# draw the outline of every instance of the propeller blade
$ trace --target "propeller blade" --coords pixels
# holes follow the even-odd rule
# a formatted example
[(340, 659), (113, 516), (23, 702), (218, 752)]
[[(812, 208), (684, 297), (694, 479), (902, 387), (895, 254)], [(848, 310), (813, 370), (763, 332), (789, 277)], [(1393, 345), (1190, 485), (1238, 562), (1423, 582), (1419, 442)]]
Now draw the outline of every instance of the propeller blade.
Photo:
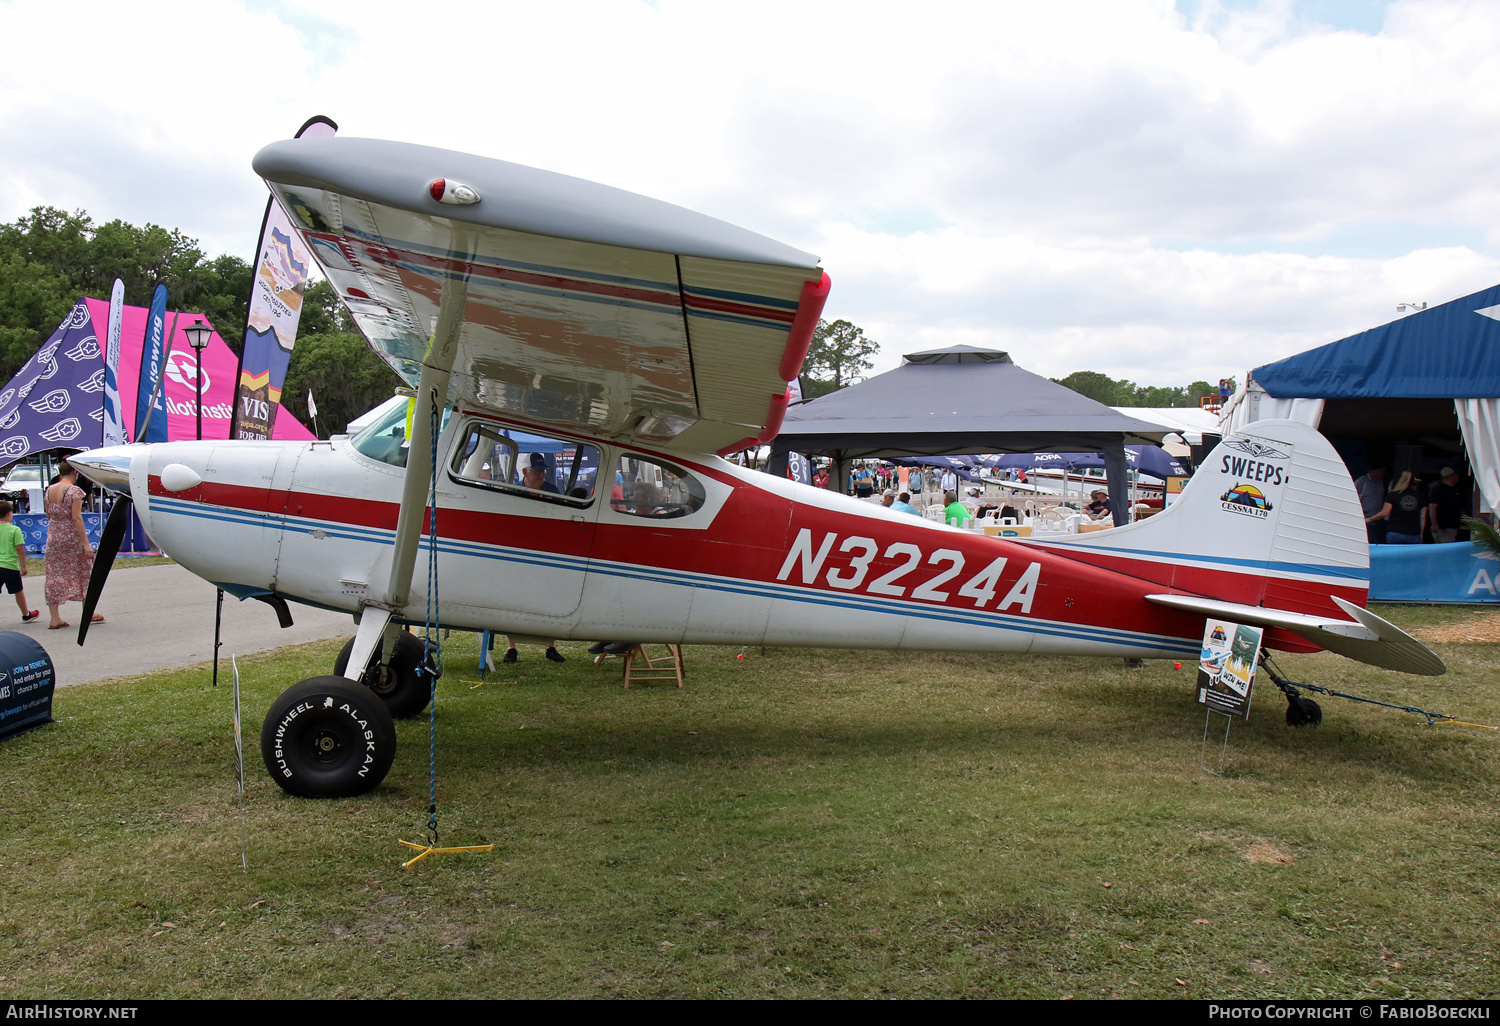
[(114, 505), (102, 531), (84, 602), (77, 641), (79, 646), (83, 645), (102, 590), (131, 521), (133, 503), (127, 495), (117, 495)]

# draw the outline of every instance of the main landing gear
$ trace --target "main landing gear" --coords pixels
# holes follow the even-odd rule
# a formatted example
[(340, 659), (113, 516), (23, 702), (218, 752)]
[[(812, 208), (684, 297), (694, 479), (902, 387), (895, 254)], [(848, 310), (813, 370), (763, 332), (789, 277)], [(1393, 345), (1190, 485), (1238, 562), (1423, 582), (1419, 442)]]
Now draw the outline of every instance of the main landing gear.
[[(397, 636), (395, 651), (387, 665), (382, 665), (383, 642), (377, 646), (366, 671), (360, 681), (384, 701), (392, 716), (399, 719), (414, 717), (426, 709), (431, 693), (431, 675), (436, 671), (430, 660), (423, 673), (424, 645), (416, 635), (402, 631)], [(356, 639), (351, 637), (343, 647), (334, 664), (334, 673), (341, 676), (345, 674)]]
[(365, 793), (381, 783), (392, 765), (397, 747), (394, 719), (414, 717), (425, 709), (431, 697), (432, 663), (424, 664), (424, 646), (418, 637), (404, 632), (397, 634), (394, 654), (387, 665), (382, 665), (379, 645), (364, 675), (356, 682), (343, 676), (356, 641), (351, 637), (334, 664), (335, 675), (311, 678), (288, 689), (273, 704), (264, 721), (261, 738), (262, 757), (274, 781), (290, 794), (314, 798), (347, 797)]
[(354, 796), (371, 790), (384, 779), (395, 757), (396, 739), (394, 722), (384, 703), (366, 687), (340, 676), (313, 677), (289, 688), (272, 705), (262, 728), (261, 747), (264, 763), (276, 783), (290, 794), (313, 798)]

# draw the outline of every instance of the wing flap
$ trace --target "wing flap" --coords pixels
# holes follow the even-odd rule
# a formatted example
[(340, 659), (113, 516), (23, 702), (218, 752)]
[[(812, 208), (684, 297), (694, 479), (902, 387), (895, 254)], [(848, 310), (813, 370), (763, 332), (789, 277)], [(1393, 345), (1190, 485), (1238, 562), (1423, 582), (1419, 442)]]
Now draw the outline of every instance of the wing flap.
[(1365, 609), (1336, 596), (1330, 596), (1353, 620), (1333, 620), (1327, 617), (1179, 594), (1146, 595), (1148, 601), (1171, 608), (1251, 623), (1284, 628), (1325, 649), (1371, 665), (1412, 674), (1434, 676), (1446, 673), (1446, 667), (1439, 657), (1398, 627)]

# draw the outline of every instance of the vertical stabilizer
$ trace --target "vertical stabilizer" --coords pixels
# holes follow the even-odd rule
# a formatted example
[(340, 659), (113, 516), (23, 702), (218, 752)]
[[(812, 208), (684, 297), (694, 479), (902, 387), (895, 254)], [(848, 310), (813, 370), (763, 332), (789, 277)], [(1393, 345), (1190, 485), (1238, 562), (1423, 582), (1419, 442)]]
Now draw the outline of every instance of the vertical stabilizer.
[(1362, 511), (1347, 469), (1331, 445), (1315, 429), (1294, 421), (1257, 421), (1226, 437), (1210, 454), (1174, 504), (1150, 519), (1117, 529), (1058, 540), (1045, 539), (1034, 542), (1059, 552), (1185, 592), (1233, 602), (1305, 613), (1345, 616), (1331, 596), (1363, 606), (1368, 592), (1369, 552)]

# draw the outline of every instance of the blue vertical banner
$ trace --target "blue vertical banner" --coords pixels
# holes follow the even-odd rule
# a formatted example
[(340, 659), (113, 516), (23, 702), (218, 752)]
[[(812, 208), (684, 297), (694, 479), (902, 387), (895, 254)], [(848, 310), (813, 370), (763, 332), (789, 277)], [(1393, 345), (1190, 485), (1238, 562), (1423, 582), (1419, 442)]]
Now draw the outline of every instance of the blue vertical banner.
[(160, 388), (161, 377), (165, 367), (166, 315), (168, 291), (164, 285), (159, 284), (154, 291), (147, 316), (138, 387), (134, 435), (135, 442), (166, 442), (168, 438), (164, 388)]

